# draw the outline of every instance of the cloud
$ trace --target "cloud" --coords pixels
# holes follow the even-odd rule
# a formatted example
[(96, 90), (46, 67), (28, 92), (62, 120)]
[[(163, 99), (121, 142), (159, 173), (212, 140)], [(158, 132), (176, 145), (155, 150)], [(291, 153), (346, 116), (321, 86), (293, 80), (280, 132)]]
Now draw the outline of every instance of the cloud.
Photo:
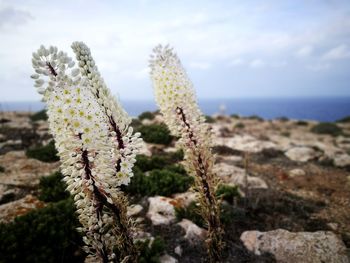
[(242, 59), (240, 58), (236, 58), (238, 59), (235, 59), (231, 61), (230, 61), (228, 65), (231, 66), (238, 66), (243, 64), (246, 62)]
[(314, 49), (313, 46), (309, 45), (305, 45), (307, 46), (304, 46), (298, 50), (297, 51), (295, 54), (297, 57), (306, 57), (311, 55)]
[(331, 64), (329, 63), (319, 63), (315, 64), (306, 66), (306, 68), (312, 71), (316, 72), (328, 70), (331, 66)]
[(16, 9), (12, 7), (5, 7), (0, 10), (0, 28), (6, 26), (11, 25), (15, 25), (15, 26), (19, 25), (24, 24), (33, 19), (33, 17), (29, 12)]
[(350, 58), (350, 50), (347, 45), (343, 44), (342, 44), (330, 50), (326, 53), (324, 54), (322, 58), (325, 60), (334, 60)]
[(207, 62), (192, 62), (188, 65), (192, 68), (194, 69), (205, 70), (206, 70), (210, 68), (211, 68), (211, 64)]
[[(217, 1), (203, 0), (200, 6), (195, 2), (179, 1), (165, 2), (160, 0), (114, 1), (81, 0), (77, 1), (62, 0), (58, 3), (51, 1), (34, 1), (12, 0), (5, 6), (0, 4), (0, 91), (2, 99), (30, 99), (36, 96), (30, 81), (20, 84), (19, 79), (27, 80), (31, 72), (30, 58), (32, 52), (42, 44), (48, 45), (52, 44), (72, 55), (69, 44), (75, 40), (84, 41), (91, 49), (98, 66), (112, 91), (120, 93), (123, 98), (152, 98), (152, 94), (130, 91), (134, 89), (139, 90), (150, 85), (146, 68), (148, 58), (153, 47), (159, 43), (172, 45), (186, 66), (195, 70), (194, 82), (198, 84), (200, 96), (209, 96), (212, 86), (220, 82), (220, 89), (215, 95), (219, 97), (235, 96), (232, 86), (248, 87), (241, 93), (249, 92), (250, 86), (259, 85), (265, 81), (272, 81), (265, 87), (271, 87), (271, 91), (263, 94), (267, 96), (285, 92), (278, 89), (275, 80), (279, 78), (283, 82), (299, 81), (301, 93), (315, 81), (320, 81), (314, 77), (323, 78), (320, 85), (325, 90), (332, 88), (331, 92), (350, 80), (347, 71), (350, 65), (350, 59), (335, 64), (332, 60), (349, 57), (350, 21), (350, 4), (345, 0), (332, 0), (335, 4), (311, 1), (301, 1), (300, 6), (296, 7), (293, 0), (280, 1), (276, 0), (261, 1)], [(29, 96), (24, 96), (22, 92), (15, 92), (18, 88), (28, 91)], [(241, 74), (233, 76), (232, 71), (234, 66)], [(324, 70), (323, 74), (316, 75), (311, 72)], [(270, 70), (252, 70), (252, 68)], [(293, 88), (290, 93), (297, 92)], [(11, 31), (16, 26), (16, 32)], [(332, 65), (334, 69), (328, 70)]]
[(250, 67), (255, 68), (261, 68), (265, 66), (266, 65), (265, 62), (260, 59), (256, 59), (250, 62)]
[(271, 66), (275, 68), (282, 68), (288, 65), (288, 62), (286, 61), (276, 61), (278, 62), (271, 63)]

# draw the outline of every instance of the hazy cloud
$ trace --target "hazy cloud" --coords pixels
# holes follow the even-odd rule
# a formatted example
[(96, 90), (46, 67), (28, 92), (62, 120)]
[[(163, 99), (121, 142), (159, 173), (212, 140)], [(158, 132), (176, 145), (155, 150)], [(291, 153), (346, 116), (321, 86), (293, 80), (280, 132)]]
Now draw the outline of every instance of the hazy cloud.
[(329, 63), (316, 63), (318, 64), (308, 65), (306, 68), (312, 71), (315, 71), (316, 72), (328, 70), (331, 66), (331, 64)]
[(313, 51), (313, 47), (309, 45), (305, 46), (304, 46), (298, 50), (297, 49), (296, 56), (299, 57), (306, 57), (311, 55)]
[(194, 69), (205, 70), (206, 70), (210, 68), (211, 68), (211, 64), (207, 62), (192, 62), (188, 65), (192, 68)]
[(338, 46), (334, 48), (333, 48), (323, 55), (323, 59), (328, 60), (334, 60), (350, 58), (350, 50), (348, 46), (344, 44)]
[(155, 45), (168, 43), (174, 47), (197, 89), (199, 97), (213, 97), (213, 87), (219, 87), (215, 93), (215, 97), (246, 96), (282, 96), (291, 94), (295, 96), (324, 94), (339, 95), (350, 94), (350, 90), (343, 88), (349, 83), (350, 53), (350, 2), (346, 0), (318, 1), (290, 0), (243, 1), (233, 0), (214, 1), (204, 0), (200, 2), (183, 0), (175, 1), (147, 0), (113, 1), (83, 0), (73, 1), (15, 0), (7, 1), (12, 6), (0, 5), (0, 28), (1, 32), (0, 51), (0, 88), (1, 100), (27, 100), (39, 98), (28, 76), (32, 73), (31, 64), (31, 53), (42, 44), (49, 45), (53, 44), (72, 55), (70, 44), (75, 40), (84, 41), (89, 46), (104, 78), (114, 94), (119, 93), (121, 98), (152, 99), (152, 91), (147, 69), (150, 52)]
[(250, 66), (253, 68), (261, 68), (265, 66), (265, 62), (260, 59), (256, 59), (250, 62)]
[(230, 61), (228, 65), (231, 66), (238, 66), (243, 64), (246, 62), (242, 59), (239, 58), (235, 59), (234, 60)]
[(16, 9), (12, 7), (6, 7), (0, 9), (0, 28), (5, 26), (12, 25), (19, 25), (24, 24), (33, 19), (33, 17), (29, 12)]

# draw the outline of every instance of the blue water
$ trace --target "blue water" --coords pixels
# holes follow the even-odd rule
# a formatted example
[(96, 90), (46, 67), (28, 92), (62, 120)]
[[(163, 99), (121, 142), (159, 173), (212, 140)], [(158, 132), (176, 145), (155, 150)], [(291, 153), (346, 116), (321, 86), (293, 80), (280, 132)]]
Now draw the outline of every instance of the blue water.
[[(270, 119), (280, 117), (287, 117), (293, 119), (300, 119), (324, 121), (334, 121), (350, 115), (350, 97), (345, 97), (341, 98), (255, 98), (233, 99), (224, 99), (200, 100), (199, 103), (202, 110), (206, 115), (211, 115), (219, 112), (220, 105), (225, 105), (227, 114), (238, 114), (242, 116), (258, 115), (266, 119)], [(0, 102), (0, 111), (37, 111), (44, 108), (44, 104), (40, 102)], [(123, 105), (131, 116), (136, 116), (145, 111), (153, 111), (158, 109), (153, 101), (122, 101)]]

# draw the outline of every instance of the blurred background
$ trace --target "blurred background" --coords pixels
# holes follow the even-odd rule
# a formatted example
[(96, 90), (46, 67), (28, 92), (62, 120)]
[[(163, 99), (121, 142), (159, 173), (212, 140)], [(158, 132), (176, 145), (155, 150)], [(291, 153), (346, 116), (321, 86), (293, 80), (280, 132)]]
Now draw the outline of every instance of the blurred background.
[(178, 149), (177, 137), (172, 136), (155, 104), (148, 66), (148, 60), (153, 48), (160, 44), (173, 46), (193, 82), (200, 106), (213, 133), (212, 150), (216, 157), (213, 171), (222, 182), (214, 194), (222, 200), (221, 215), (227, 247), (221, 262), (289, 262), (348, 262), (350, 253), (350, 0), (187, 1), (145, 0), (133, 1), (61, 0), (57, 1), (29, 0), (0, 0), (0, 263), (31, 262), (99, 262), (83, 253), (82, 237), (76, 230), (79, 225), (72, 196), (65, 190), (67, 186), (60, 171), (60, 163), (43, 104), (33, 85), (31, 58), (40, 45), (53, 45), (74, 57), (70, 46), (73, 41), (84, 41), (90, 48), (97, 65), (108, 86), (133, 118), (131, 124), (135, 132), (140, 132), (145, 143), (137, 156), (130, 184), (122, 189), (129, 199), (128, 214), (141, 225), (136, 235), (145, 241), (140, 243), (140, 262), (157, 263), (179, 262), (184, 263), (201, 262), (207, 257), (203, 239), (207, 225), (197, 213), (198, 203), (192, 188), (193, 180), (184, 167), (184, 152)]
[(72, 55), (70, 45), (74, 40), (84, 41), (91, 49), (98, 66), (111, 90), (120, 97), (128, 111), (135, 116), (143, 111), (156, 109), (148, 73), (148, 59), (153, 47), (158, 44), (169, 44), (175, 48), (193, 82), (203, 110), (208, 115), (223, 110), (244, 115), (258, 114), (265, 118), (284, 117), (333, 121), (350, 113), (350, 76), (349, 72), (350, 56), (350, 4), (348, 0), (239, 1), (158, 1), (154, 0), (126, 1), (99, 1), (89, 0), (52, 2), (46, 1), (16, 1), (0, 1), (0, 29), (1, 33), (0, 54), (0, 99), (2, 110), (38, 110), (44, 106), (37, 103), (40, 97), (36, 94), (29, 77), (32, 72), (31, 63), (31, 53), (41, 45), (54, 45)]

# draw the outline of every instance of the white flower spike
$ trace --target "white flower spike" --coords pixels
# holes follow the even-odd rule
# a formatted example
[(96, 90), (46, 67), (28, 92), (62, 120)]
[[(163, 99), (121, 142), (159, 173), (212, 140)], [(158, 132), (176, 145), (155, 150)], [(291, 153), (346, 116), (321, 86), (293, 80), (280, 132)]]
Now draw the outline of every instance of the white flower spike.
[[(66, 54), (54, 47), (46, 48), (42, 45), (37, 52), (33, 53), (32, 63), (36, 74), (31, 76), (34, 80), (38, 91), (46, 102), (50, 128), (61, 160), (61, 170), (67, 185), (67, 190), (73, 195), (76, 206), (79, 220), (82, 226), (80, 229), (85, 235), (83, 239), (86, 245), (86, 251), (99, 257), (102, 262), (133, 262), (137, 256), (135, 250), (131, 233), (131, 223), (126, 215), (127, 205), (127, 200), (118, 187), (123, 184), (128, 184), (132, 175), (131, 169), (135, 161), (135, 157), (141, 141), (138, 134), (132, 136), (132, 130), (128, 128), (129, 123), (127, 115), (116, 101), (111, 97), (108, 88), (104, 86), (103, 94), (107, 97), (107, 102), (101, 102), (96, 94), (96, 90), (89, 78), (80, 73), (80, 68), (74, 68), (74, 62)], [(106, 108), (110, 104), (115, 107)], [(116, 134), (115, 129), (121, 133)], [(125, 149), (129, 150), (125, 155)], [(129, 169), (123, 169), (126, 165)]]
[(150, 73), (154, 88), (156, 100), (163, 115), (166, 123), (172, 133), (180, 138), (179, 142), (185, 153), (186, 164), (188, 172), (194, 176), (197, 190), (198, 189), (201, 206), (201, 215), (206, 221), (208, 229), (208, 236), (207, 240), (209, 257), (211, 262), (216, 262), (220, 261), (220, 252), (223, 246), (222, 239), (222, 230), (219, 217), (220, 209), (220, 205), (215, 195), (215, 192), (219, 182), (213, 171), (214, 157), (211, 151), (212, 135), (197, 104), (194, 90), (192, 84), (185, 71), (179, 59), (172, 49), (167, 46), (163, 47), (159, 45), (153, 51), (150, 62), (151, 73)]

